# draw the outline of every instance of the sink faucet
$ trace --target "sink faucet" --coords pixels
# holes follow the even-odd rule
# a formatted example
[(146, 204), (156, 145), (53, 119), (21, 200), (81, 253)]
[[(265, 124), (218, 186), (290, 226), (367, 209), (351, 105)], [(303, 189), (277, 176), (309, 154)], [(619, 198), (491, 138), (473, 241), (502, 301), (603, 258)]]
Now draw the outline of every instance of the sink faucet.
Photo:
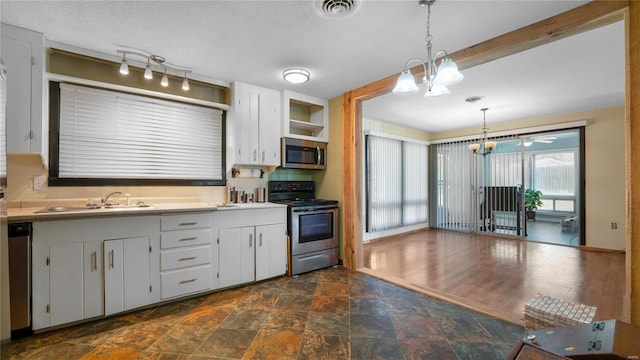
[(118, 191), (119, 192), (114, 192), (110, 193), (103, 198), (101, 200), (101, 205), (106, 205), (110, 197), (114, 195), (121, 195), (122, 193)]

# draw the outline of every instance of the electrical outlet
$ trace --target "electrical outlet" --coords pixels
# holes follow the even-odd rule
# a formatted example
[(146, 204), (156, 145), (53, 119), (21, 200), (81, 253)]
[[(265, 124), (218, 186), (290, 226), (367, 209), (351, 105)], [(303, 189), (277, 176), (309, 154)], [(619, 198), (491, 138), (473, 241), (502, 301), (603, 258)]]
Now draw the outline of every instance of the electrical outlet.
[(617, 224), (616, 222), (612, 222), (611, 225), (611, 229), (617, 229)]
[(47, 177), (46, 175), (43, 175), (39, 176), (35, 176), (33, 179), (33, 189), (36, 190), (41, 190), (45, 188), (47, 183)]

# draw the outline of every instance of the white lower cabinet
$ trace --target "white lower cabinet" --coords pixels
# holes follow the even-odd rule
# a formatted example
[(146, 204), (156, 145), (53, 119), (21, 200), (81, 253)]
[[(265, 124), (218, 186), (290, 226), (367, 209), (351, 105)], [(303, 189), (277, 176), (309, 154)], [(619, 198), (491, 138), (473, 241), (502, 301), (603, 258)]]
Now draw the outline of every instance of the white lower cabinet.
[(222, 288), (254, 281), (255, 277), (255, 255), (254, 226), (249, 227), (227, 228), (219, 230), (219, 252), (220, 256), (219, 265), (219, 286)]
[(102, 284), (101, 249), (101, 242), (51, 244), (48, 247), (48, 253), (44, 262), (48, 264), (49, 300), (45, 307), (45, 312), (48, 311), (49, 318), (47, 326), (55, 326), (66, 323), (103, 315)]
[(187, 214), (170, 214), (161, 216), (161, 243), (160, 259), (161, 299), (163, 300), (210, 290), (218, 287), (217, 279), (213, 278), (213, 269), (217, 269), (218, 247), (211, 246), (210, 213), (189, 213)]
[(131, 238), (104, 240), (104, 253), (105, 275), (104, 290), (105, 316), (147, 305), (151, 303), (150, 264), (150, 237), (135, 237)]
[(84, 310), (83, 275), (83, 243), (67, 243), (65, 244), (57, 244), (49, 246), (49, 280), (50, 284), (49, 301), (50, 326), (54, 326), (84, 319), (83, 308)]
[(262, 280), (282, 275), (286, 273), (288, 264), (287, 259), (287, 251), (286, 224), (285, 223), (275, 224), (256, 226), (256, 252), (255, 256), (256, 268), (256, 281)]
[(218, 236), (219, 250), (219, 265), (218, 274), (219, 286), (223, 288), (266, 279), (286, 274), (288, 264), (286, 226), (286, 207), (281, 208), (230, 210), (214, 212), (212, 228), (214, 232)]
[[(32, 328), (37, 330), (102, 316), (150, 304), (159, 300), (159, 292), (151, 289), (160, 287), (159, 260), (159, 221), (157, 216), (140, 216), (142, 217), (101, 218), (33, 222), (32, 259)], [(111, 236), (118, 236), (116, 240), (106, 240)], [(150, 253), (151, 248), (157, 249)]]
[(286, 206), (263, 209), (190, 213), (45, 221), (33, 222), (32, 262), (32, 328), (38, 330), (92, 318), (111, 315), (166, 300), (257, 281), (286, 274), (287, 267)]

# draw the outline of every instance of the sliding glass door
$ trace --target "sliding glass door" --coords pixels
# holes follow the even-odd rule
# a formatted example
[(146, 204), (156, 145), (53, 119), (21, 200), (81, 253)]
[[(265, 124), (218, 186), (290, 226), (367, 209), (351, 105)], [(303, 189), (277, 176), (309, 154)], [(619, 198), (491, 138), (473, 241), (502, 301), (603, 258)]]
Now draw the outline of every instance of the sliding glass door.
[[(431, 190), (433, 194), (431, 226), (444, 229), (469, 232), (488, 233), (494, 235), (519, 237), (524, 239), (573, 246), (580, 245), (579, 225), (581, 217), (581, 156), (580, 143), (581, 131), (577, 129), (559, 132), (508, 136), (491, 139), (498, 144), (491, 153), (483, 156), (469, 150), (470, 141), (441, 143), (432, 145), (432, 175), (435, 180)], [(532, 194), (539, 196), (536, 202), (527, 206)]]

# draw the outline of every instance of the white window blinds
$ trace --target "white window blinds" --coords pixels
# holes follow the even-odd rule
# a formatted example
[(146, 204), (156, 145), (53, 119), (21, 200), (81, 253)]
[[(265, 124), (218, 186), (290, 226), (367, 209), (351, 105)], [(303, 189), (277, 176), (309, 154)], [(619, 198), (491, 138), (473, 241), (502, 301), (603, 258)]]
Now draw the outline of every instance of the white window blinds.
[(220, 110), (110, 91), (60, 83), (59, 166), (59, 178), (66, 178), (219, 180), (223, 178), (222, 149), (222, 114)]

